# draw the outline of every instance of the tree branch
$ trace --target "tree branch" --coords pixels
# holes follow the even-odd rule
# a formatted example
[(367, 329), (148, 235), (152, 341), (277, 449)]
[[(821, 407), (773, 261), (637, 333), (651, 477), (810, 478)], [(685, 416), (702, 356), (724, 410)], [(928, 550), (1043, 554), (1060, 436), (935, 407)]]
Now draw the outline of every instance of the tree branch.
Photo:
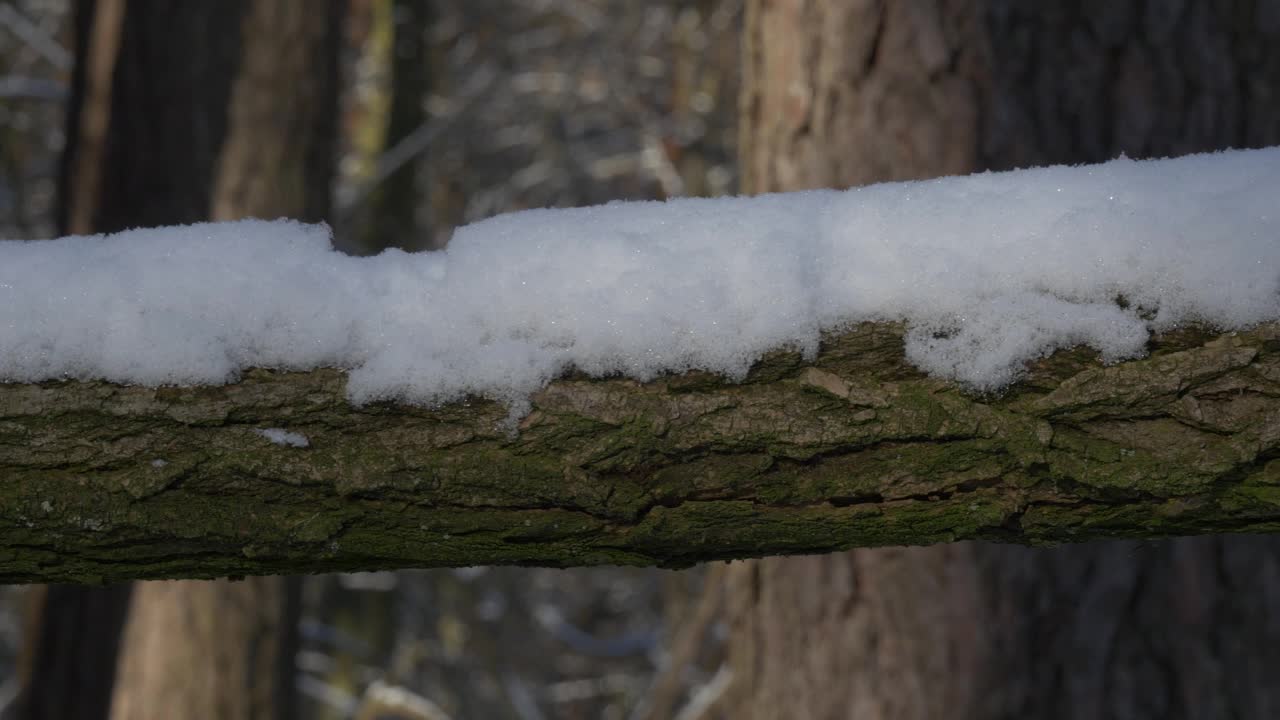
[(1101, 539), (1280, 529), (1280, 325), (1223, 335), (1192, 328), (1157, 338), (1147, 358), (1103, 368), (1086, 347), (1034, 362), (1026, 379), (999, 397), (978, 397), (911, 369), (902, 358), (902, 327), (866, 324), (827, 339), (815, 363), (785, 351), (768, 355), (740, 385), (698, 371), (643, 384), (623, 379), (565, 378), (539, 392), (515, 436), (500, 427), (507, 410), (495, 402), (474, 400), (433, 410), (385, 404), (354, 408), (343, 399), (344, 374), (335, 370), (292, 373), (253, 369), (237, 384), (218, 387), (146, 388), (85, 381), (0, 385), (0, 582), (104, 582), (132, 578), (191, 577), (485, 564), (686, 566), (700, 561), (896, 544), (926, 544), (972, 538), (1039, 544)]

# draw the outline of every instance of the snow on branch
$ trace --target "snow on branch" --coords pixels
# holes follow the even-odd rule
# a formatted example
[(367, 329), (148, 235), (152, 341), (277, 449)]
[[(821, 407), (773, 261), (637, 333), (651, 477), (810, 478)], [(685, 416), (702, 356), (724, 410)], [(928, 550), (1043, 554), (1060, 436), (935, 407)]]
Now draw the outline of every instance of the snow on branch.
[(905, 321), (907, 359), (924, 370), (980, 390), (996, 390), (1017, 379), (1025, 362), (1066, 346), (1088, 344), (1107, 362), (1141, 356), (1150, 333), (1195, 321), (1230, 330), (1280, 318), (1280, 148), (1137, 162), (1124, 158), (1100, 165), (1036, 169), (864, 187), (737, 198), (620, 203), (571, 210), (534, 210), (503, 215), (463, 227), (444, 252), (350, 257), (334, 251), (328, 229), (280, 219), (135, 230), (107, 236), (0, 242), (0, 381), (31, 382), (55, 378), (100, 379), (142, 385), (227, 383), (249, 367), (349, 369), (348, 398), (357, 403), (383, 399), (433, 405), (472, 393), (500, 400), (521, 415), (530, 394), (570, 369), (648, 379), (662, 373), (701, 369), (740, 379), (767, 350), (792, 347), (812, 356), (822, 333), (865, 321)]

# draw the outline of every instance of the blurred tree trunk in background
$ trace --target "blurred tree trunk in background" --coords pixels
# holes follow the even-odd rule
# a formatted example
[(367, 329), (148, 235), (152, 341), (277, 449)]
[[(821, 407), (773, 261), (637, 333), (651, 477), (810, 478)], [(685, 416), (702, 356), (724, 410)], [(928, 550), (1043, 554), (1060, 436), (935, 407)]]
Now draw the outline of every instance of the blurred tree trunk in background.
[(329, 217), (337, 151), (339, 52), (346, 0), (299, 3), (293, 0), (251, 0), (243, 25), (241, 64), (232, 89), (227, 131), (219, 161), (212, 203), (214, 220), (286, 216), (312, 223)]
[[(327, 217), (335, 151), (338, 74), (337, 45), (345, 1), (299, 3), (292, 0), (221, 0), (217, 3), (171, 3), (158, 0), (78, 0), (76, 7), (76, 62), (60, 191), (59, 223), (63, 232), (110, 232), (132, 227), (254, 216), (290, 216), (314, 221)], [(242, 582), (138, 583), (130, 596), (128, 588), (49, 587), (33, 596), (19, 717), (58, 719), (184, 717), (254, 718), (289, 717), (293, 711), (293, 649), (296, 644), (297, 584), (283, 578), (257, 578)], [(119, 645), (120, 671), (113, 684)]]
[[(133, 227), (196, 222), (208, 219), (216, 163), (226, 129), (226, 109), (240, 54), (238, 27), (246, 0), (221, 0), (216, 4), (181, 4), (152, 0), (78, 0), (76, 8), (77, 62), (68, 118), (68, 145), (64, 152), (59, 224), (62, 232), (113, 232)], [(95, 57), (86, 40), (109, 33), (114, 14), (103, 11), (108, 7), (119, 8), (117, 53), (115, 59)]]
[[(193, 222), (207, 218), (213, 162), (220, 146), (229, 87), (238, 54), (237, 24), (242, 3), (182, 4), (136, 0), (77, 0), (74, 11), (76, 60), (67, 115), (66, 145), (59, 179), (58, 234), (119, 231), (134, 226)], [(34, 720), (100, 720), (108, 716), (121, 629), (130, 600), (130, 586), (109, 587), (50, 586), (36, 590), (31, 598), (21, 672), (23, 676), (17, 716)]]
[(137, 583), (120, 649), (120, 657), (110, 718), (144, 719), (160, 717), (236, 719), (292, 718), (296, 716), (293, 663), (296, 645), (297, 602), (296, 583), (285, 577), (262, 577), (239, 581), (154, 581)]
[[(382, 147), (384, 161), (399, 162), (398, 166), (377, 182), (368, 199), (367, 220), (361, 224), (361, 250), (373, 254), (389, 247), (397, 247), (410, 252), (429, 249), (431, 233), (425, 222), (421, 222), (428, 200), (419, 171), (422, 163), (415, 158), (403, 159), (385, 154), (411, 135), (422, 132), (427, 118), (425, 104), (430, 88), (431, 72), (427, 34), (431, 24), (432, 10), (429, 0), (389, 0), (392, 35), (389, 63), (389, 96)], [(375, 175), (386, 170), (374, 167)]]
[[(929, 718), (1280, 718), (1280, 621), (1280, 537), (1201, 537), (1153, 543), (1113, 542), (1042, 550), (967, 542), (929, 548), (861, 550), (835, 555), (738, 563), (730, 574), (731, 658), (736, 679), (727, 717), (924, 719)], [(1280, 143), (1280, 4), (1194, 0), (1182, 3), (950, 0), (893, 3), (834, 0), (748, 0), (740, 144), (744, 190), (752, 193), (830, 187), (1042, 164), (1098, 162), (1118, 155), (1153, 156)]]
[(122, 623), (129, 604), (131, 585), (126, 584), (99, 588), (71, 585), (52, 585), (31, 587), (26, 615), (23, 646), (18, 669), (22, 679), (19, 694), (7, 717), (16, 720), (100, 720), (106, 718), (115, 676), (115, 663)]
[[(111, 716), (114, 720), (147, 720), (161, 708), (166, 716), (235, 719), (289, 718), (296, 715), (294, 656), (297, 650), (298, 581), (280, 577), (260, 577), (242, 580), (137, 583), (124, 635)], [(292, 0), (250, 0), (242, 19), (240, 59), (230, 91), (225, 130), (215, 161), (210, 215), (213, 220), (286, 216), (313, 222), (328, 218), (336, 155), (338, 95), (338, 54), (345, 0), (303, 3)]]

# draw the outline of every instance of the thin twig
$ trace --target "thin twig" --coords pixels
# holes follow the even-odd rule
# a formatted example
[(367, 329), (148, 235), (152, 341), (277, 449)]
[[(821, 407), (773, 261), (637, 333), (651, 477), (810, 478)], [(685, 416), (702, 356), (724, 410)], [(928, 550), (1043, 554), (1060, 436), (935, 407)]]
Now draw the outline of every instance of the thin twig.
[(700, 720), (723, 696), (732, 683), (733, 675), (727, 664), (722, 664), (710, 681), (698, 688), (685, 706), (674, 716), (674, 720)]
[(464, 104), (458, 108), (446, 119), (433, 118), (424, 123), (396, 143), (379, 157), (370, 178), (352, 191), (345, 197), (338, 197), (339, 212), (342, 217), (348, 217), (352, 211), (368, 198), (377, 187), (400, 168), (428, 149), (436, 138), (448, 129), (452, 122), (463, 116), (469, 107), (479, 101), (495, 85), (496, 73), (490, 69), (481, 70), (463, 92)]
[(671, 712), (681, 694), (684, 670), (693, 662), (702, 644), (707, 629), (720, 614), (726, 564), (716, 563), (709, 567), (706, 574), (702, 593), (692, 615), (675, 634), (667, 664), (655, 678), (646, 696), (631, 715), (633, 720), (658, 720), (671, 717)]
[(0, 25), (6, 28), (16, 37), (36, 52), (58, 71), (69, 71), (72, 65), (72, 56), (58, 41), (38, 25), (30, 20), (10, 4), (0, 4)]

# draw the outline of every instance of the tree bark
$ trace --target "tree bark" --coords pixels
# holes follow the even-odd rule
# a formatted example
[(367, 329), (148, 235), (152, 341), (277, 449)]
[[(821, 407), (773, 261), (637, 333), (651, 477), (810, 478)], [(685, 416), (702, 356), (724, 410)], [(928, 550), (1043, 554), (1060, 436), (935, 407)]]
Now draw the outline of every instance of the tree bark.
[[(729, 717), (754, 718), (1156, 718), (1271, 717), (1280, 713), (1280, 690), (1266, 670), (1280, 665), (1280, 628), (1273, 616), (1280, 593), (1280, 543), (1270, 538), (1206, 537), (1147, 544), (1107, 543), (1038, 550), (978, 543), (735, 564), (728, 581), (733, 629), (729, 648), (736, 681)], [(834, 186), (1051, 163), (1100, 161), (1118, 154), (1155, 156), (1280, 143), (1280, 11), (1270, 2), (1011, 2), (1007, 0), (935, 0), (909, 3), (827, 0), (749, 0), (745, 30), (741, 136), (745, 189), (751, 193)], [(1106, 419), (1107, 411), (1094, 418), (1119, 433), (1149, 422), (1138, 413)], [(1182, 471), (1182, 461), (1167, 457), (1151, 465), (1152, 477), (1172, 478)], [(1098, 454), (1083, 452), (1071, 483), (1093, 475)], [(1127, 403), (1124, 387), (1097, 388), (1099, 403)], [(1176, 420), (1173, 425), (1189, 429), (1200, 421)]]
[[(1099, 537), (1280, 531), (1280, 383), (1280, 324), (1222, 336), (1190, 330), (1158, 339), (1149, 358), (1102, 368), (1086, 348), (1036, 362), (1028, 379), (1000, 397), (975, 397), (905, 366), (900, 326), (866, 325), (829, 339), (813, 364), (785, 351), (769, 355), (741, 385), (697, 373), (652, 382), (566, 378), (541, 391), (514, 436), (503, 427), (505, 407), (484, 400), (430, 410), (377, 404), (355, 409), (343, 399), (343, 374), (330, 369), (303, 373), (252, 371), (237, 385), (192, 388), (122, 387), (96, 381), (0, 386), (0, 465), (5, 475), (3, 506), (11, 509), (0, 528), (0, 581), (102, 582), (132, 577), (186, 577), (491, 564), (684, 566), (705, 560), (982, 538), (1035, 543), (1075, 542)], [(260, 432), (273, 427), (303, 435), (306, 446), (278, 445)]]

